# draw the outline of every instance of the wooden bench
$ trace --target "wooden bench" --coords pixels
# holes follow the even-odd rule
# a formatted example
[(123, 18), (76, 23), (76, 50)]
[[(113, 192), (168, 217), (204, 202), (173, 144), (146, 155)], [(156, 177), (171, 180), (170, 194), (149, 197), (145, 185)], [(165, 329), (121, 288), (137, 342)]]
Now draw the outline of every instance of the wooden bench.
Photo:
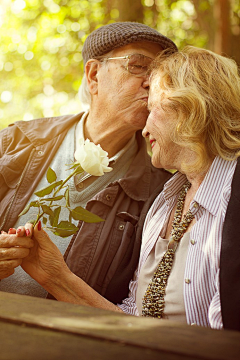
[(240, 360), (240, 332), (222, 330), (220, 331), (202, 327), (178, 324), (171, 321), (137, 317), (81, 306), (50, 300), (41, 299), (27, 296), (0, 292), (0, 360), (50, 360), (54, 359), (58, 360), (75, 359), (98, 360), (107, 359), (116, 360), (120, 359), (127, 360), (150, 360), (161, 359), (168, 360), (203, 359), (226, 360)]

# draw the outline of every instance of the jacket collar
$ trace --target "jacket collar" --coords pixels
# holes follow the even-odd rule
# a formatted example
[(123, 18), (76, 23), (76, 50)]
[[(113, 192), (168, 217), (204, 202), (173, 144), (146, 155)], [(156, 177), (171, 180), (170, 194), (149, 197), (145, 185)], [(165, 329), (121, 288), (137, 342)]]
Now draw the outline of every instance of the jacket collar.
[[(13, 124), (16, 125), (35, 147), (40, 146), (51, 140), (70, 128), (73, 124), (79, 121), (83, 113), (80, 113), (76, 115), (69, 115), (50, 118), (42, 118), (29, 121), (20, 121)], [(41, 131), (38, 130), (41, 129)], [(56, 125), (57, 122), (57, 127)]]

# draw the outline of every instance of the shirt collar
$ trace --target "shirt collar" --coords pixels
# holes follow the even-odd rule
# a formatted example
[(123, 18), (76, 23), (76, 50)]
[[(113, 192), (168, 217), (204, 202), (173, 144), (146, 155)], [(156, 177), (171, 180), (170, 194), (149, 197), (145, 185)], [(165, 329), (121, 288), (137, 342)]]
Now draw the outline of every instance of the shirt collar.
[[(220, 204), (221, 198), (221, 194), (227, 179), (231, 171), (234, 172), (236, 164), (236, 161), (229, 161), (225, 160), (218, 156), (214, 158), (214, 159), (206, 175), (194, 197), (193, 201), (197, 203), (207, 210), (213, 215), (216, 216)], [(166, 201), (172, 197), (178, 195), (182, 187), (186, 182), (186, 176), (178, 172), (164, 185), (163, 194)]]
[(224, 189), (224, 185), (229, 177), (230, 176), (230, 172), (234, 172), (236, 164), (236, 161), (229, 161), (217, 156), (213, 161), (207, 173), (196, 194), (194, 198), (195, 201), (209, 211), (212, 215), (216, 216), (218, 211), (221, 199), (221, 195)]
[(177, 195), (180, 191), (181, 190), (183, 185), (187, 182), (187, 180), (186, 176), (179, 172), (176, 172), (173, 177), (164, 185), (163, 192), (164, 199), (167, 201), (172, 197)]

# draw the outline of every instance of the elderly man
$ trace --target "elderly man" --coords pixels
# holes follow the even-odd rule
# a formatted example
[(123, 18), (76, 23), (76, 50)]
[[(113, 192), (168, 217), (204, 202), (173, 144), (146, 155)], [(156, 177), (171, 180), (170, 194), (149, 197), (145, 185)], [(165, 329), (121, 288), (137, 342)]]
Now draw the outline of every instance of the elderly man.
[[(51, 238), (61, 251), (71, 271), (84, 280), (102, 295), (114, 303), (120, 302), (128, 294), (128, 284), (133, 274), (138, 260), (143, 220), (148, 206), (147, 201), (157, 187), (165, 182), (170, 176), (167, 172), (153, 168), (146, 150), (146, 146), (140, 130), (144, 127), (147, 117), (148, 83), (147, 70), (151, 62), (159, 52), (165, 49), (177, 50), (176, 45), (169, 39), (147, 26), (139, 23), (124, 22), (111, 24), (101, 27), (89, 35), (85, 42), (82, 53), (85, 66), (84, 95), (90, 94), (90, 111), (72, 116), (39, 119), (27, 122), (18, 122), (0, 132), (0, 229), (6, 231), (10, 228), (19, 226), (29, 220), (29, 213), (18, 220), (18, 215), (27, 203), (35, 198), (34, 192), (46, 185), (46, 172), (49, 166), (54, 169), (59, 178), (66, 178), (65, 165), (73, 162), (78, 139), (89, 139), (108, 152), (112, 171), (99, 178), (84, 174), (80, 177), (75, 177), (70, 186), (70, 202), (76, 206), (82, 206), (106, 220), (104, 222), (92, 224), (79, 223), (80, 230), (75, 237), (62, 239), (50, 234)], [(4, 235), (0, 236), (0, 290), (42, 297), (46, 297), (46, 291), (24, 272), (20, 266), (23, 258), (28, 255), (32, 243), (29, 238), (23, 243), (14, 243), (6, 242)]]

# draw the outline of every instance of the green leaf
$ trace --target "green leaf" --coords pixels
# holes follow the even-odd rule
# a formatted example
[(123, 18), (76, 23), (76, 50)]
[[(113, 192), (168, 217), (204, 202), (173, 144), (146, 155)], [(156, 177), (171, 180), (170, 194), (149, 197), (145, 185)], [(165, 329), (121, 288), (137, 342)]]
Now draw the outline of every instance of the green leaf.
[(54, 211), (53, 210), (54, 216), (50, 218), (50, 224), (54, 227), (56, 227), (58, 224), (59, 217), (61, 210), (61, 206), (57, 207)]
[(44, 201), (56, 201), (60, 200), (65, 196), (63, 195), (59, 195), (54, 197), (45, 198)]
[(47, 221), (47, 219), (48, 218), (44, 217), (42, 219), (43, 224), (46, 225)]
[(33, 207), (39, 207), (40, 205), (39, 206), (39, 201), (37, 200), (38, 201), (34, 201), (30, 202), (30, 206)]
[(58, 186), (62, 184), (63, 180), (60, 180), (36, 192), (34, 194), (39, 197), (44, 197), (45, 195), (49, 195), (53, 190), (54, 189)]
[(77, 231), (78, 229), (79, 228), (70, 222), (68, 221), (61, 221), (56, 228), (59, 229), (71, 230), (75, 230)]
[(56, 235), (62, 237), (67, 237), (76, 233), (79, 229), (79, 228), (75, 226), (75, 225), (70, 222), (66, 221), (61, 221), (56, 227), (48, 228), (51, 231)]
[(77, 232), (77, 230), (75, 231), (71, 230), (67, 230), (61, 229), (56, 230), (53, 228), (49, 228), (49, 230), (53, 232), (55, 235), (65, 238), (63, 237), (67, 237), (73, 235)]
[(69, 194), (69, 189), (67, 186), (67, 188), (64, 195), (66, 199), (66, 204), (69, 208), (70, 207)]
[(49, 216), (54, 217), (54, 213), (49, 206), (45, 205), (41, 205), (41, 207), (44, 213), (48, 214)]
[(18, 216), (19, 217), (27, 213), (31, 207), (39, 207), (39, 203), (36, 201), (32, 201), (34, 202), (30, 202), (23, 210)]
[(57, 176), (54, 170), (53, 170), (49, 167), (47, 171), (47, 175), (46, 176), (48, 183), (52, 184), (52, 183), (56, 181), (57, 177)]
[(76, 220), (82, 220), (82, 221), (90, 223), (99, 222), (105, 221), (105, 220), (94, 214), (85, 209), (80, 206), (70, 211), (71, 212), (71, 216)]

